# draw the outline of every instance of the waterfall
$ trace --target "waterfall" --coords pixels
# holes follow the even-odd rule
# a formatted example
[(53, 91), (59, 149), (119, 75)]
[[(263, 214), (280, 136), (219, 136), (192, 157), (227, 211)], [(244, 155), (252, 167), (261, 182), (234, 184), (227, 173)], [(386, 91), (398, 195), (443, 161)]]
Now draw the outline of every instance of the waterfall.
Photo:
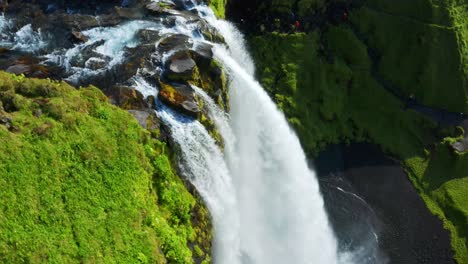
[[(239, 231), (240, 230), (236, 195), (229, 170), (221, 150), (202, 124), (193, 118), (182, 115), (169, 108), (160, 102), (158, 102), (157, 109), (157, 113), (159, 117), (165, 124), (169, 126), (173, 140), (177, 143), (180, 148), (180, 165), (182, 173), (196, 188), (205, 201), (212, 216), (215, 234), (214, 239), (214, 257), (215, 263), (232, 264), (240, 264)], [(157, 94), (157, 90), (141, 78), (135, 78), (136, 89), (145, 94)], [(213, 101), (207, 101), (211, 111), (215, 114), (219, 114), (221, 110), (215, 108)], [(206, 99), (209, 96), (204, 95)]]
[(231, 125), (237, 140), (237, 166), (231, 169), (238, 196), (240, 215), (242, 250), (247, 252), (253, 263), (335, 263), (337, 259), (335, 238), (329, 226), (318, 184), (314, 173), (308, 168), (306, 158), (296, 136), (289, 127), (285, 118), (262, 88), (228, 52), (218, 47), (215, 51), (216, 56), (228, 70), (231, 83)]
[[(243, 36), (231, 23), (217, 19), (209, 7), (197, 5), (192, 2), (186, 5), (198, 11), (199, 15), (222, 34), (227, 45), (212, 43), (214, 56), (225, 67), (229, 79), (230, 101), (230, 114), (225, 114), (203, 90), (193, 87), (198, 96), (205, 102), (204, 107), (223, 137), (225, 148), (220, 148), (205, 127), (194, 118), (178, 113), (158, 100), (155, 110), (161, 121), (167, 125), (177, 149), (181, 173), (193, 184), (204, 200), (212, 216), (214, 229), (213, 254), (214, 263), (221, 264), (328, 264), (352, 262), (340, 260), (337, 251), (337, 242), (329, 225), (318, 183), (314, 171), (310, 169), (298, 138), (288, 124), (286, 119), (254, 77), (254, 64), (246, 48)], [(46, 62), (62, 66), (68, 74), (67, 80), (74, 82), (110, 71), (117, 65), (125, 63), (124, 57), (139, 43), (137, 32), (142, 29), (150, 29), (162, 34), (182, 34), (190, 37), (190, 43), (195, 45), (206, 41), (200, 33), (195, 22), (177, 15), (171, 23), (137, 20), (110, 27), (93, 28), (81, 32), (86, 38), (83, 43), (76, 44), (70, 49), (58, 49), (43, 56)], [(40, 48), (45, 46), (41, 32), (33, 30), (30, 24), (15, 33), (15, 41), (22, 47), (36, 46)], [(145, 96), (157, 96), (158, 89), (144, 78), (144, 72), (153, 74), (155, 70), (142, 67), (131, 80), (133, 86)], [(171, 53), (161, 54), (151, 54), (161, 67)], [(86, 51), (89, 56), (82, 56)]]
[[(214, 248), (214, 262), (222, 264), (269, 264), (284, 263), (307, 264), (311, 263), (324, 264), (338, 263), (337, 243), (328, 222), (315, 173), (308, 167), (306, 158), (296, 135), (290, 128), (285, 118), (254, 77), (254, 65), (245, 47), (242, 34), (227, 22), (216, 19), (209, 8), (202, 6), (195, 6), (199, 13), (224, 36), (229, 49), (215, 43), (214, 54), (216, 59), (221, 62), (227, 71), (230, 81), (231, 112), (229, 117), (224, 114), (209, 97), (200, 89), (193, 87), (196, 92), (205, 102), (205, 107), (222, 135), (225, 142), (224, 154), (219, 148), (204, 127), (197, 120), (180, 115), (160, 103), (157, 112), (162, 121), (170, 127), (172, 138), (180, 146), (182, 172), (194, 185), (207, 203), (213, 217), (215, 235)], [(135, 82), (141, 91), (147, 95), (151, 87), (140, 82)], [(193, 41), (205, 41), (192, 35)], [(187, 34), (187, 30), (182, 27), (179, 32)]]

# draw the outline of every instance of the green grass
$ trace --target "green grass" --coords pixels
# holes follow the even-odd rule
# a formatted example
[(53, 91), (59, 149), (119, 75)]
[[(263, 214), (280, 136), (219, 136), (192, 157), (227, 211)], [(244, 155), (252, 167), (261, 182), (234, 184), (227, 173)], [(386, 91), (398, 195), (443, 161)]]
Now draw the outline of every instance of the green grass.
[(206, 213), (195, 221), (191, 217), (206, 209), (186, 190), (182, 180), (174, 174), (165, 144), (150, 137), (150, 133), (140, 127), (130, 114), (107, 103), (107, 98), (96, 88), (90, 87), (77, 90), (65, 83), (47, 80), (29, 79), (0, 72), (0, 117), (9, 117), (13, 126), (0, 125), (0, 263), (164, 263), (193, 263), (192, 248), (194, 244), (203, 249), (203, 257), (209, 258), (209, 245), (200, 243), (199, 237), (209, 236), (210, 230), (201, 230), (200, 227), (209, 227), (209, 217)]
[[(417, 99), (426, 104), (456, 111), (466, 110), (466, 75), (463, 66), (466, 61), (460, 54), (466, 53), (466, 17), (463, 25), (458, 21), (459, 27), (454, 28), (446, 5), (433, 6), (422, 0), (413, 5), (399, 0), (399, 5), (392, 6), (385, 1), (370, 1), (368, 6), (351, 11), (352, 25), (327, 25), (309, 33), (284, 34), (272, 32), (247, 37), (256, 65), (258, 78), (287, 117), (290, 123), (295, 129), (307, 154), (312, 157), (330, 144), (345, 142), (370, 142), (378, 145), (387, 153), (400, 160), (431, 211), (440, 217), (451, 234), (451, 241), (458, 263), (468, 263), (468, 169), (468, 154), (455, 153), (448, 145), (462, 133), (454, 129), (441, 130), (430, 120), (420, 114), (405, 108), (403, 103), (386, 90), (380, 80), (375, 78), (375, 72), (392, 82), (407, 95), (415, 94)], [(369, 50), (377, 53), (379, 61), (375, 69)], [(431, 10), (432, 15), (419, 14), (411, 16), (416, 10)]]
[(225, 18), (225, 8), (227, 1), (228, 0), (208, 0), (209, 5), (215, 13), (216, 17), (221, 18)]
[(423, 198), (431, 211), (442, 219), (444, 223), (444, 227), (451, 232), (451, 243), (456, 255), (456, 260), (461, 264), (468, 263), (468, 200), (468, 154), (454, 153), (449, 146), (449, 141), (438, 143), (431, 151), (427, 151), (427, 155), (410, 157), (403, 161), (405, 165), (412, 181), (421, 193)]
[[(463, 60), (466, 60), (466, 44), (464, 50), (458, 41), (460, 34), (466, 34), (466, 12), (454, 17), (461, 21), (453, 23), (449, 15), (449, 7), (444, 3), (438, 6), (433, 6), (425, 0), (397, 3), (379, 0), (373, 1), (352, 13), (351, 20), (369, 47), (376, 51), (378, 58), (378, 70), (383, 78), (393, 83), (402, 94), (407, 97), (414, 95), (417, 100), (423, 104), (458, 112), (468, 112), (468, 87), (466, 71), (463, 66)], [(448, 87), (451, 92), (446, 92)], [(459, 7), (460, 13), (463, 8)], [(463, 59), (463, 49), (465, 54)]]

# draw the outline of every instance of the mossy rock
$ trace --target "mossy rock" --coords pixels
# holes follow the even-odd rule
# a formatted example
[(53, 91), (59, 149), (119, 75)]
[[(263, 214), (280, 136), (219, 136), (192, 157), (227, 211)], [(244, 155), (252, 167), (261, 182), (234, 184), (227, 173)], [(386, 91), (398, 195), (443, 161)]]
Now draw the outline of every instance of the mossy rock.
[[(163, 77), (165, 79), (169, 82), (182, 83), (188, 83), (196, 86), (202, 89), (208, 93), (222, 109), (228, 111), (229, 101), (227, 82), (226, 73), (222, 66), (213, 58), (213, 54), (211, 50), (212, 46), (207, 44), (195, 50), (187, 50), (179, 51), (169, 58), (166, 67)], [(174, 94), (173, 89), (167, 89), (165, 95), (171, 96), (171, 94)], [(169, 101), (177, 101), (176, 97), (182, 100), (181, 97), (173, 96), (174, 99)], [(163, 85), (163, 89), (167, 88), (164, 83)]]
[(170, 84), (160, 81), (160, 88), (158, 96), (162, 101), (177, 110), (181, 112), (190, 116), (197, 117), (201, 110), (199, 104), (196, 99), (193, 89), (188, 84), (178, 83), (170, 83)]

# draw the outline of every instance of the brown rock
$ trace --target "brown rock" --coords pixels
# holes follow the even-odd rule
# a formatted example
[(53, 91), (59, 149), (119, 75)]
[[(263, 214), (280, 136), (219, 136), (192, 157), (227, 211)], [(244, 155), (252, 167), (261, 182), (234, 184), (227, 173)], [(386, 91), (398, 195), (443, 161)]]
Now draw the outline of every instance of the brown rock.
[(159, 99), (173, 108), (183, 113), (191, 116), (196, 117), (201, 110), (199, 105), (194, 95), (194, 91), (188, 84), (174, 83), (168, 84), (160, 81), (160, 86), (161, 88), (158, 95)]
[(72, 33), (72, 34), (76, 40), (83, 42), (84, 42), (88, 41), (88, 37), (85, 36), (82, 32), (73, 30)]
[(110, 97), (110, 101), (114, 104), (124, 109), (129, 110), (144, 110), (148, 108), (146, 101), (144, 99), (142, 94), (136, 90), (130, 87), (124, 86), (119, 86), (112, 88), (108, 95)]

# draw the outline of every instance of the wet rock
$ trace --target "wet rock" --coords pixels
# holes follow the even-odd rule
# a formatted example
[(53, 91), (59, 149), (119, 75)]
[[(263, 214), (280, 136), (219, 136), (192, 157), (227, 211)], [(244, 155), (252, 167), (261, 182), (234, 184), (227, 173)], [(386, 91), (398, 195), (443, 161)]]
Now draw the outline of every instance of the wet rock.
[(129, 8), (115, 7), (115, 10), (119, 17), (120, 16), (121, 18), (130, 19), (140, 19), (144, 17), (145, 15), (143, 9), (139, 8)]
[(85, 36), (82, 32), (78, 31), (72, 30), (72, 36), (73, 36), (75, 40), (82, 42), (84, 42), (88, 41), (88, 37)]
[(188, 51), (182, 51), (174, 54), (168, 59), (167, 68), (167, 74), (168, 78), (174, 81), (186, 81), (194, 78), (194, 74), (196, 73), (196, 63), (191, 57)]
[(146, 43), (155, 43), (162, 38), (158, 31), (146, 29), (142, 29), (137, 33), (137, 37), (141, 42)]
[(104, 27), (109, 26), (114, 26), (120, 23), (123, 19), (118, 15), (113, 13), (111, 14), (106, 14), (98, 16), (87, 15), (81, 14), (72, 14), (60, 13), (56, 15), (52, 14), (49, 18), (51, 20), (55, 23), (60, 23), (64, 26), (70, 28), (76, 28), (82, 30), (100, 26)]
[(188, 36), (180, 34), (171, 34), (173, 35), (168, 35), (164, 36), (164, 38), (160, 43), (157, 48), (159, 52), (164, 53), (165, 53), (172, 50), (176, 50), (191, 49), (193, 46), (193, 44)]
[(200, 24), (199, 26), (201, 34), (205, 37), (206, 40), (217, 43), (225, 43), (224, 37), (220, 34), (217, 30), (207, 23), (204, 21), (202, 20), (198, 23)]
[(174, 8), (176, 8), (176, 4), (174, 2), (167, 0), (161, 0), (163, 1), (153, 2), (152, 2), (148, 4), (145, 6), (148, 11), (158, 14), (166, 12)]
[(147, 45), (142, 45), (134, 48), (130, 48), (126, 50), (125, 55), (125, 62), (115, 68), (116, 73), (121, 81), (126, 80), (132, 77), (136, 74), (139, 69), (147, 68), (152, 66), (148, 60), (150, 56), (155, 50), (154, 45), (151, 44)]
[(148, 106), (143, 96), (140, 92), (136, 90), (131, 87), (125, 86), (118, 86), (111, 89), (107, 94), (111, 102), (112, 103), (124, 109), (129, 110), (144, 110), (148, 108)]
[(187, 84), (175, 83), (168, 84), (160, 81), (160, 86), (161, 88), (158, 95), (159, 99), (170, 106), (176, 110), (186, 114), (190, 116), (196, 117), (201, 110), (199, 105), (195, 97), (193, 89)]
[(200, 43), (195, 46), (193, 51), (194, 57), (197, 61), (211, 61), (213, 58), (213, 47), (211, 44), (205, 43)]
[(100, 58), (93, 58), (95, 57), (88, 59), (85, 63), (85, 67), (94, 70), (96, 70), (105, 68), (108, 62), (107, 60)]

